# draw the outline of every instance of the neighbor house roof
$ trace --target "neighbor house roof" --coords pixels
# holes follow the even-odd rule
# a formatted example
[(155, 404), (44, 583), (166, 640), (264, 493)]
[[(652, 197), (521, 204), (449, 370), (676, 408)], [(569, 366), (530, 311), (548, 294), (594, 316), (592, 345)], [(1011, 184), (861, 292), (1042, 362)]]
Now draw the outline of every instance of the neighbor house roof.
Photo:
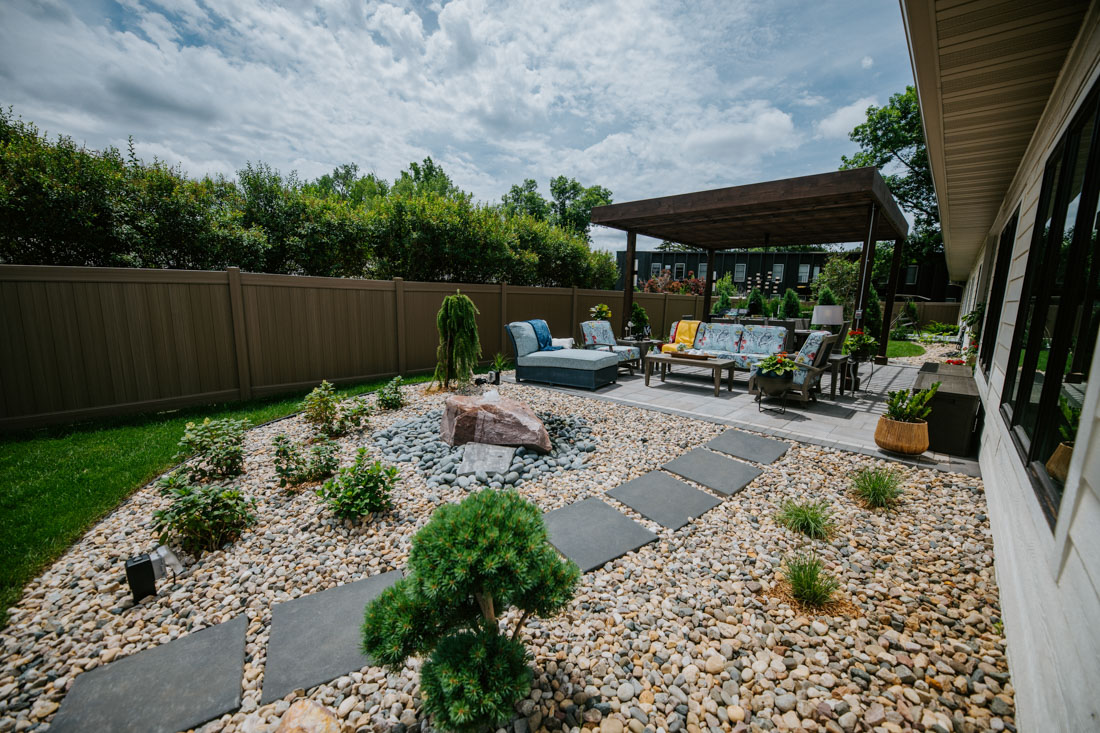
[(593, 208), (591, 215), (592, 223), (707, 249), (713, 249), (820, 244), (863, 241), (867, 237), (870, 207), (874, 203), (877, 210), (873, 233), (876, 240), (904, 239), (909, 226), (876, 168), (868, 167), (615, 204)]
[(943, 232), (948, 267), (952, 279), (965, 280), (993, 225), (1005, 194), (1032, 138), (1067, 55), (1081, 27), (1089, 2), (1070, 0), (900, 0), (919, 99)]

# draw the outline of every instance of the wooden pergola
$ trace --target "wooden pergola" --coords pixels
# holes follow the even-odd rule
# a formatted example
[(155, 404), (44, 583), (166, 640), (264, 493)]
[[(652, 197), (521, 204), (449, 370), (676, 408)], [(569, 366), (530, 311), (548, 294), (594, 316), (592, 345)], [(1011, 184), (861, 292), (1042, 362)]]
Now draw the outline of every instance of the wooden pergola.
[(864, 308), (869, 298), (875, 242), (894, 241), (894, 249), (886, 296), (887, 310), (883, 319), (878, 356), (885, 358), (889, 335), (890, 313), (897, 288), (903, 241), (908, 232), (908, 224), (877, 169), (869, 167), (622, 203), (593, 208), (590, 222), (627, 232), (622, 322), (625, 327), (634, 299), (636, 237), (640, 234), (688, 245), (709, 252), (703, 310), (709, 320), (717, 250), (862, 242), (859, 288), (856, 303), (856, 326), (861, 325)]

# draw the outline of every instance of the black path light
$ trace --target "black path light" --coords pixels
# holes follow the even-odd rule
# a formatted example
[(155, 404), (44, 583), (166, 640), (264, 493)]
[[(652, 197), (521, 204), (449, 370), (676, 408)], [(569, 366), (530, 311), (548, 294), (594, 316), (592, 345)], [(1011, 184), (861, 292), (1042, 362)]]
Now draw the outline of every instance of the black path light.
[(126, 561), (126, 577), (134, 599), (135, 604), (139, 602), (145, 597), (156, 593), (156, 582), (164, 578), (167, 570), (171, 570), (173, 577), (182, 572), (183, 568), (181, 563), (175, 554), (166, 546), (160, 545), (151, 552), (133, 557)]

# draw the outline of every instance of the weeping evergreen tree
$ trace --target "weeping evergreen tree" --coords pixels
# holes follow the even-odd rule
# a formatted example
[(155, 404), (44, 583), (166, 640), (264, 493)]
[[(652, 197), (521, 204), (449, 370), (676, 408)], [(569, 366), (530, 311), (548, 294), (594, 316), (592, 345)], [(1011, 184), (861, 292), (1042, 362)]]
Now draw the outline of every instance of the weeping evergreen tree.
[(439, 383), (443, 389), (450, 389), (453, 383), (463, 383), (469, 381), (481, 352), (476, 320), (479, 311), (470, 298), (457, 291), (454, 295), (445, 297), (437, 316), (437, 328), (440, 340), (437, 350), (437, 364), (433, 378), (433, 384)]

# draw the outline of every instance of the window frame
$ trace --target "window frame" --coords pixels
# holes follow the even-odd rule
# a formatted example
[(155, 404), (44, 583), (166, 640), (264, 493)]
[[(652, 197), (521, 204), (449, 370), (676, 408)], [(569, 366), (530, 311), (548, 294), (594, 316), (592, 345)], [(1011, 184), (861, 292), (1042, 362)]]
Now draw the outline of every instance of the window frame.
[[(772, 279), (773, 283), (783, 283), (785, 276), (785, 263), (781, 263), (777, 262), (772, 264)], [(778, 270), (778, 276), (775, 274)]]
[(735, 263), (733, 273), (733, 281), (742, 283), (746, 281), (747, 275), (747, 263)]
[(807, 284), (810, 280), (811, 265), (807, 263), (798, 265), (798, 284)]
[(1004, 294), (1010, 269), (1017, 233), (1020, 208), (1018, 208), (1002, 230), (998, 240), (996, 255), (989, 291), (986, 298), (986, 311), (980, 334), (979, 367), (988, 377), (996, 347), (996, 341), (1001, 321), (1001, 313), (1004, 303)]
[(913, 285), (917, 285), (919, 280), (919, 265), (911, 264), (906, 266), (904, 285), (908, 286)]

